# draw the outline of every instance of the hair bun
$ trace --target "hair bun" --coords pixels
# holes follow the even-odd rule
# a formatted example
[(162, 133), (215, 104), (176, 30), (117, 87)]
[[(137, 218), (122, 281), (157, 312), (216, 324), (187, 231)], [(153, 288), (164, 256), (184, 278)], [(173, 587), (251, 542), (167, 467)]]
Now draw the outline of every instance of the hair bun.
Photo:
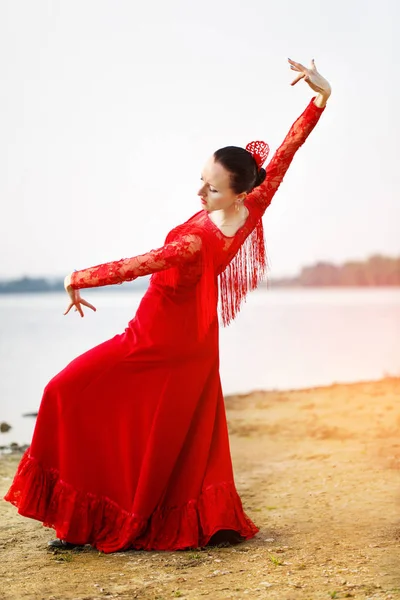
[(253, 189), (261, 185), (264, 181), (266, 177), (266, 171), (264, 168), (260, 168), (258, 172), (256, 180), (254, 184)]

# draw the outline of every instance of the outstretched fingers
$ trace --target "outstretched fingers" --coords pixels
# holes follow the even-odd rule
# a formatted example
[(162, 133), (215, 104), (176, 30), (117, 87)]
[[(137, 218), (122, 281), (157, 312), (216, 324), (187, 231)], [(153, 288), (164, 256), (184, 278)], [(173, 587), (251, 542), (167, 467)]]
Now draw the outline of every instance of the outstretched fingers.
[(94, 311), (98, 310), (93, 306), (95, 305), (93, 305), (87, 301), (83, 299), (81, 299), (80, 302), (86, 306), (90, 308)]
[(291, 70), (295, 71), (299, 73), (291, 83), (292, 87), (302, 79), (308, 80), (307, 79), (308, 73), (308, 69), (301, 64), (294, 61), (290, 59), (288, 59), (288, 61), (290, 65)]
[(288, 63), (289, 61), (292, 70), (301, 71), (307, 71), (306, 67), (300, 63), (298, 63), (288, 58)]
[(82, 309), (81, 304), (88, 307), (89, 308), (96, 312), (96, 307), (87, 301), (83, 299), (80, 299), (79, 302), (73, 303), (75, 302), (71, 302), (67, 309), (63, 314), (66, 315), (70, 311), (73, 306), (74, 310), (79, 313), (81, 317), (85, 317)]
[(306, 74), (304, 73), (302, 73), (297, 76), (296, 77), (291, 83), (292, 86), (296, 84), (299, 81), (304, 78), (306, 78)]
[(71, 302), (66, 310), (63, 314), (66, 315), (74, 305), (75, 304)]
[(79, 312), (80, 316), (83, 317), (84, 315), (82, 308), (81, 309), (80, 303), (81, 301), (74, 303), (75, 309), (75, 311)]
[(75, 311), (78, 311), (80, 314), (82, 318), (84, 315), (79, 303), (77, 304), (73, 302), (72, 301), (66, 310), (63, 314), (66, 315), (68, 314), (72, 307), (75, 307)]

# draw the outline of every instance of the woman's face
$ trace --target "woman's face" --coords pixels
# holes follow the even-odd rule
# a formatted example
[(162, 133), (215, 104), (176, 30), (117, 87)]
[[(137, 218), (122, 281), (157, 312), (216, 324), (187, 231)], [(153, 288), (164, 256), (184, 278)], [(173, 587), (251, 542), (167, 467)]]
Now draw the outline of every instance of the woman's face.
[(219, 163), (214, 161), (214, 157), (212, 155), (206, 163), (201, 174), (201, 187), (198, 192), (201, 199), (202, 207), (209, 212), (222, 209), (226, 209), (234, 205), (235, 202), (239, 202), (244, 200), (246, 193), (236, 194), (230, 187), (230, 173)]

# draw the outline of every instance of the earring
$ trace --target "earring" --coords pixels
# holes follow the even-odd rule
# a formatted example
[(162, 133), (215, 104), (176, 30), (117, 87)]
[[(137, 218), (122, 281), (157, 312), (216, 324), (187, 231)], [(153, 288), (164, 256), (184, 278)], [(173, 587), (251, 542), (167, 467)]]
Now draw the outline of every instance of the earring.
[(235, 208), (236, 212), (239, 212), (240, 208), (240, 206), (238, 202), (235, 203)]

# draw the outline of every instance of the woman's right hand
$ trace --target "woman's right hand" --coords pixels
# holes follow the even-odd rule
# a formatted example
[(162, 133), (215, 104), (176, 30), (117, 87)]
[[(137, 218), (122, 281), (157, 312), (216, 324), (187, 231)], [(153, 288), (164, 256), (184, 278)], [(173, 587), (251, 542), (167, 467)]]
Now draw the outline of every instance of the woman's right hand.
[(62, 314), (66, 315), (74, 305), (76, 311), (83, 317), (84, 315), (81, 304), (90, 308), (94, 311), (96, 311), (96, 309), (92, 304), (81, 298), (79, 289), (76, 290), (72, 288), (71, 283), (71, 274), (65, 277), (64, 282), (64, 287), (70, 299), (70, 303), (66, 311)]

